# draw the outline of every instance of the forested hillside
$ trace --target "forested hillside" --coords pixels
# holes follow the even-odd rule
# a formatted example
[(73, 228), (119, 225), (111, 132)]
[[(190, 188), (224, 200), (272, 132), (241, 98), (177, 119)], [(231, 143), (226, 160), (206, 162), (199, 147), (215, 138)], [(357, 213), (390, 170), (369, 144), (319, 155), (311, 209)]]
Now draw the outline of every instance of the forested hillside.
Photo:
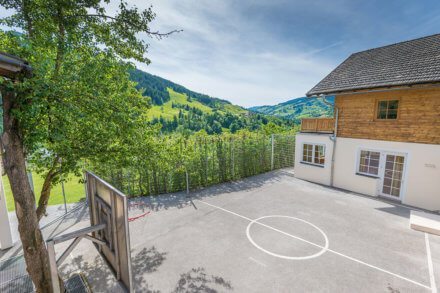
[(186, 95), (188, 97), (188, 101), (197, 101), (211, 108), (221, 110), (225, 110), (236, 113), (248, 112), (245, 109), (239, 106), (233, 105), (228, 101), (191, 91), (184, 87), (171, 81), (165, 79), (142, 71), (137, 69), (130, 72), (131, 78), (134, 81), (138, 83), (137, 87), (144, 90), (144, 95), (150, 97), (154, 105), (162, 105), (170, 100), (171, 96), (168, 89), (171, 89), (175, 92)]
[[(324, 103), (321, 99), (315, 98), (309, 98), (303, 97), (290, 100), (276, 105), (270, 106), (257, 106), (249, 108), (249, 110), (258, 113), (275, 116), (292, 120), (296, 123), (300, 123), (301, 118), (308, 117), (314, 117), (333, 116), (333, 109), (328, 105)], [(334, 103), (334, 97), (325, 98), (330, 102)]]
[(132, 81), (137, 82), (137, 88), (143, 90), (143, 95), (150, 98), (152, 106), (148, 111), (147, 116), (152, 124), (160, 124), (163, 133), (169, 133), (176, 132), (188, 134), (204, 130), (209, 134), (218, 134), (226, 132), (234, 133), (242, 129), (253, 131), (262, 129), (271, 122), (269, 126), (275, 131), (290, 130), (294, 125), (292, 121), (264, 114), (251, 112), (239, 106), (232, 104), (228, 101), (191, 91), (182, 86), (157, 76), (136, 69), (130, 72)]

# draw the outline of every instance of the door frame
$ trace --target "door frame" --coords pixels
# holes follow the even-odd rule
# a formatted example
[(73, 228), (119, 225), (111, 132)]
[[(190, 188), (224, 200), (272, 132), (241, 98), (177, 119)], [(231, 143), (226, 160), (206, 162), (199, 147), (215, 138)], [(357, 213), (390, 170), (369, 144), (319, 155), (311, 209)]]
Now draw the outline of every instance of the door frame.
[[(405, 191), (406, 183), (406, 175), (408, 163), (408, 154), (406, 153), (392, 151), (382, 150), (380, 152), (380, 157), (379, 178), (380, 178), (377, 191), (379, 196), (389, 199), (401, 202), (403, 201)], [(404, 157), (404, 163), (402, 173), (401, 183), (399, 197), (394, 196), (392, 195), (386, 194), (382, 192), (383, 188), (385, 174), (386, 156), (391, 155)]]

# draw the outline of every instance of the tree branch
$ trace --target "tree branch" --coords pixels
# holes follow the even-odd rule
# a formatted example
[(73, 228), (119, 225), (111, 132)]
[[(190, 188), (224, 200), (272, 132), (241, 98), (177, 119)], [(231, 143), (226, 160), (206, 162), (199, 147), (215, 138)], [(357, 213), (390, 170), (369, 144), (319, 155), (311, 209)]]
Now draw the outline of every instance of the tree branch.
[[(130, 22), (124, 20), (118, 19), (115, 17), (107, 15), (101, 14), (86, 14), (82, 15), (73, 15), (69, 17), (96, 17), (100, 18), (109, 19), (113, 21), (121, 21), (129, 26), (141, 29), (141, 28), (134, 24)], [(164, 33), (160, 33), (159, 31), (155, 31), (145, 30), (145, 31), (148, 35), (153, 36), (159, 38), (167, 37), (172, 34), (177, 33), (183, 32), (183, 29), (179, 30), (174, 30)]]
[(60, 169), (57, 170), (57, 167), (60, 162), (59, 158), (57, 155), (54, 160), (54, 162), (52, 166), (48, 172), (45, 178), (41, 192), (36, 212), (37, 216), (37, 220), (40, 221), (42, 217), (46, 214), (46, 211), (51, 192), (52, 184), (53, 179), (61, 173)]

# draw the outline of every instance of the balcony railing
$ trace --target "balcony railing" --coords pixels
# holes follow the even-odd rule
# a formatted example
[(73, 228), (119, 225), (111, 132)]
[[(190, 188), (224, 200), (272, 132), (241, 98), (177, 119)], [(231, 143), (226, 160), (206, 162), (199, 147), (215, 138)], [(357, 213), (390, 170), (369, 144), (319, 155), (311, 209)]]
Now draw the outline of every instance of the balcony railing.
[(301, 123), (301, 132), (305, 132), (324, 133), (333, 133), (334, 131), (334, 118), (302, 118)]

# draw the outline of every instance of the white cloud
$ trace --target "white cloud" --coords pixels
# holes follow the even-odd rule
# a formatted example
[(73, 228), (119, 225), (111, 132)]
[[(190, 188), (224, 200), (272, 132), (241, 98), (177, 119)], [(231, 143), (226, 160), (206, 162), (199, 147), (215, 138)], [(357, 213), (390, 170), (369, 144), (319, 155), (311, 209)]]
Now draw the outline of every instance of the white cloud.
[[(151, 29), (164, 32), (176, 29), (183, 29), (183, 33), (175, 34), (160, 41), (148, 38), (144, 33), (139, 35), (151, 44), (147, 57), (151, 58), (152, 65), (138, 64), (141, 69), (174, 81), (196, 91), (216, 97), (227, 99), (236, 104), (247, 106), (278, 103), (291, 98), (302, 96), (345, 58), (353, 52), (438, 32), (440, 7), (435, 0), (427, 0), (429, 5), (407, 0), (403, 6), (399, 1), (384, 2), (380, 0), (363, 1), (341, 0), (239, 0), (126, 0), (143, 10), (151, 5), (158, 16), (151, 25)], [(114, 12), (119, 1), (113, 0), (109, 6), (109, 13)], [(0, 9), (0, 17), (10, 13)]]
[[(336, 43), (320, 48), (313, 48), (307, 53), (292, 45), (286, 45), (277, 35), (252, 21), (252, 18), (243, 14), (234, 2), (226, 1), (162, 1), (156, 0), (151, 3), (158, 16), (151, 26), (153, 30), (158, 29), (165, 31), (175, 29), (184, 29), (182, 33), (173, 35), (160, 41), (151, 40), (151, 46), (148, 56), (153, 62), (148, 66), (137, 64), (142, 69), (181, 84), (193, 90), (229, 100), (235, 104), (247, 106), (278, 103), (294, 97), (300, 97), (333, 68), (336, 63), (319, 57), (320, 52), (340, 44)], [(141, 2), (137, 2), (138, 7), (146, 6)]]

